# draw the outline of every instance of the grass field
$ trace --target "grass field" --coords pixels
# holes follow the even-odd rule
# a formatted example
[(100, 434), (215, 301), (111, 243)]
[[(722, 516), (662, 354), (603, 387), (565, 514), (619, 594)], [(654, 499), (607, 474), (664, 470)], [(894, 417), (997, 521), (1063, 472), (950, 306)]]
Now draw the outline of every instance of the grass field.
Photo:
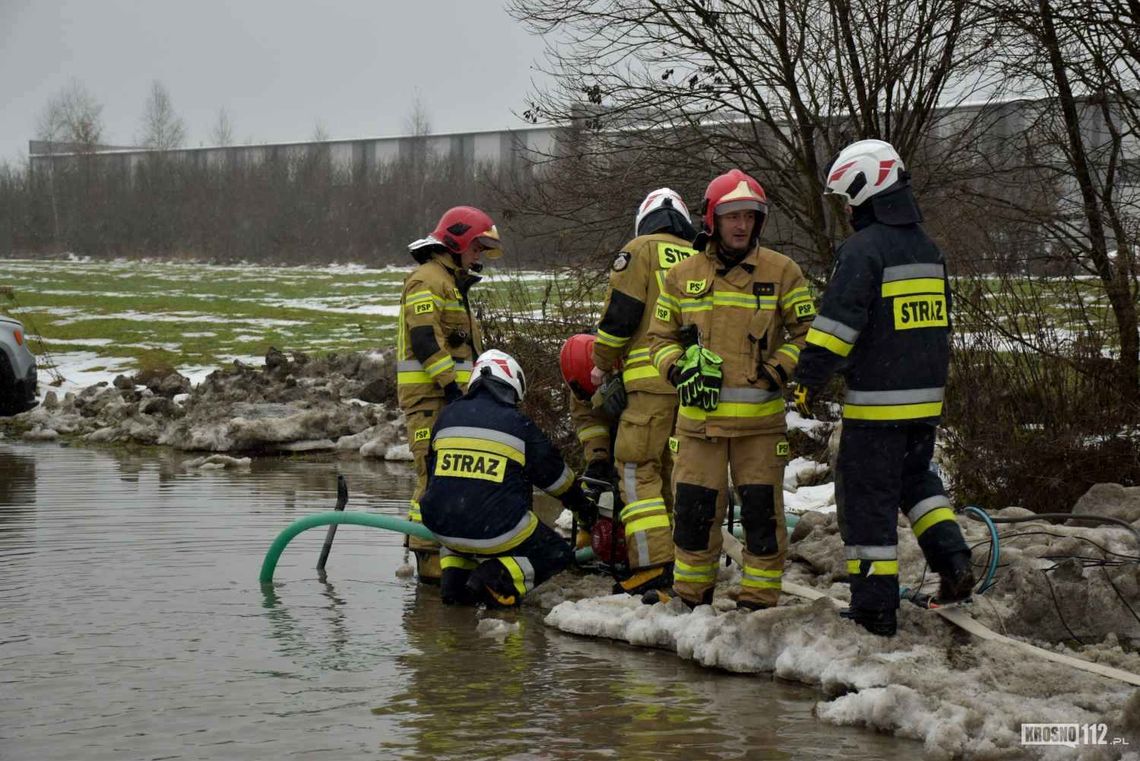
[[(316, 352), (381, 349), (394, 345), (400, 289), (409, 269), (367, 269), (355, 266), (305, 267), (218, 266), (152, 261), (74, 261), (0, 260), (0, 286), (11, 286), (12, 298), (0, 297), (0, 308), (23, 321), (43, 368), (54, 361), (70, 385), (159, 364), (170, 364), (189, 374), (203, 373), (237, 358), (257, 362), (271, 345), (286, 351)], [(473, 302), (534, 311), (564, 284), (565, 275), (490, 270), (487, 279), (473, 290)]]

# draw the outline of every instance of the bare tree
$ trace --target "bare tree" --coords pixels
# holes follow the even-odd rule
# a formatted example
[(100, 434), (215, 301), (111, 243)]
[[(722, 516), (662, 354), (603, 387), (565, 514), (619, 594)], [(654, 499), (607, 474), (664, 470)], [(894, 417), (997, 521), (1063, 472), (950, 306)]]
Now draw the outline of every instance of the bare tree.
[(137, 139), (138, 143), (146, 147), (161, 150), (169, 150), (183, 146), (186, 134), (184, 121), (175, 113), (169, 93), (161, 82), (157, 80), (152, 82), (142, 119), (140, 135)]
[(419, 137), (430, 135), (432, 128), (429, 111), (423, 101), (421, 94), (417, 88), (414, 93), (411, 108), (404, 120), (405, 132), (409, 135)]
[(233, 144), (233, 129), (231, 120), (226, 108), (220, 108), (216, 120), (210, 132), (210, 139), (213, 145), (221, 147), (229, 146)]
[(73, 80), (50, 100), (40, 115), (37, 124), (37, 134), (40, 139), (50, 144), (59, 143), (68, 143), (82, 150), (92, 151), (103, 137), (102, 107), (80, 81)]
[(535, 121), (570, 125), (569, 150), (543, 158), (551, 165), (573, 163), (580, 186), (593, 193), (619, 176), (627, 189), (604, 195), (620, 203), (612, 208), (580, 196), (537, 200), (538, 207), (561, 203), (555, 214), (579, 225), (584, 216), (596, 225), (614, 225), (649, 185), (676, 180), (692, 197), (712, 175), (735, 164), (758, 174), (777, 210), (768, 234), (824, 271), (837, 233), (822, 198), (822, 174), (829, 157), (849, 140), (872, 137), (890, 140), (907, 160), (921, 149), (945, 110), (979, 92), (981, 64), (989, 54), (984, 14), (966, 0), (775, 0), (766, 3), (753, 0), (509, 0), (508, 10), (534, 31), (558, 39), (546, 65), (555, 85), (535, 97), (524, 115)]

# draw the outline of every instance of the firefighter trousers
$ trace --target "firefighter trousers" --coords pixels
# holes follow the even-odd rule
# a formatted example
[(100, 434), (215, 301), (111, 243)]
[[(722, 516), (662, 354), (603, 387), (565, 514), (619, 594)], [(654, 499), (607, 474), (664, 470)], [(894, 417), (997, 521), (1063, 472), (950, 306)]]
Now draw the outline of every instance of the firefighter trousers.
[(511, 550), (491, 556), (455, 552), (445, 546), (441, 550), (441, 596), (444, 604), (475, 604), (486, 601), (484, 587), (493, 590), (499, 601), (515, 598), (511, 604), (519, 604), (524, 596), (534, 588), (569, 566), (573, 558), (573, 552), (568, 542), (540, 521), (531, 535)]
[(741, 500), (740, 524), (744, 531), (743, 566), (739, 601), (764, 606), (775, 606), (779, 598), (787, 546), (782, 487), (787, 450), (786, 438), (782, 432), (706, 439), (678, 433), (673, 474), (675, 523), (673, 537), (675, 548), (674, 591), (690, 604), (710, 602), (714, 588), (722, 546), (721, 528), (729, 501), (728, 474), (731, 466), (732, 479)]
[(870, 610), (892, 610), (899, 606), (897, 535), (898, 510), (905, 512), (920, 546), (932, 570), (939, 574), (948, 570), (951, 555), (968, 550), (941, 480), (930, 468), (936, 433), (936, 427), (925, 422), (895, 426), (857, 426), (846, 422), (841, 433), (836, 477), (837, 501), (843, 504), (844, 518), (841, 526), (851, 590), (852, 607)]
[(614, 445), (614, 455), (623, 507), (620, 516), (624, 528), (630, 571), (635, 572), (673, 562), (672, 530), (669, 517), (672, 503), (670, 489), (662, 487), (668, 483), (672, 467), (669, 440), (674, 424), (677, 406), (677, 395), (632, 391), (628, 396), (628, 404), (621, 416)]
[[(412, 522), (422, 523), (419, 501), (426, 489), (428, 477), (427, 468), (427, 459), (430, 449), (431, 431), (444, 404), (441, 399), (438, 406), (419, 406), (416, 410), (405, 413), (409, 447), (413, 456), (416, 472), (416, 484), (410, 501), (408, 517)], [(416, 553), (418, 577), (422, 580), (431, 582), (438, 581), (440, 577), (439, 558), (439, 543), (414, 537), (407, 537), (406, 546)]]

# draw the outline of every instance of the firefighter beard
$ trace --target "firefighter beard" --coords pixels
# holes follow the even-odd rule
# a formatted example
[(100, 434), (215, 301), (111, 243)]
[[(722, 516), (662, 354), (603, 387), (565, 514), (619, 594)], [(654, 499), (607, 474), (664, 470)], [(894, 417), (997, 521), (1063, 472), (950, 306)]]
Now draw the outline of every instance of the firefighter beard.
[(631, 392), (627, 406), (622, 414), (614, 447), (615, 465), (624, 506), (620, 516), (624, 528), (630, 571), (635, 573), (673, 562), (673, 546), (669, 513), (671, 505), (670, 492), (661, 488), (670, 479), (671, 461), (668, 443), (674, 422), (676, 407), (676, 395), (644, 392)]
[(728, 471), (729, 467), (741, 499), (740, 523), (744, 532), (743, 567), (739, 603), (750, 608), (774, 607), (778, 603), (787, 545), (782, 486), (785, 461), (786, 441), (783, 432), (709, 438), (687, 435), (678, 430), (673, 456), (675, 570), (674, 589), (689, 604), (707, 604), (712, 602), (722, 544), (721, 528), (729, 502)]

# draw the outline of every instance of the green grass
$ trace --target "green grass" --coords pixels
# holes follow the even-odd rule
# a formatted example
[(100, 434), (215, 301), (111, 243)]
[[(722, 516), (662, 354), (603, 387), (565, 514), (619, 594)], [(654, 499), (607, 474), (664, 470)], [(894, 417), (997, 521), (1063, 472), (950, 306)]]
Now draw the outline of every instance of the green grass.
[[(121, 366), (126, 359), (135, 369), (158, 360), (178, 366), (217, 366), (237, 357), (261, 357), (271, 345), (286, 351), (324, 352), (387, 349), (395, 343), (396, 309), (406, 270), (252, 267), (215, 267), (183, 263), (122, 261), (86, 262), (0, 260), (0, 285), (12, 286), (14, 298), (8, 301), (0, 294), (0, 308), (25, 322), (28, 333), (43, 339), (43, 345), (31, 344), (39, 354), (60, 355), (82, 351), (118, 361), (105, 364)], [(539, 309), (548, 284), (566, 280), (564, 276), (491, 271), (493, 276), (473, 289), (473, 302), (525, 311)], [(565, 296), (556, 285), (550, 289), (555, 308)]]

